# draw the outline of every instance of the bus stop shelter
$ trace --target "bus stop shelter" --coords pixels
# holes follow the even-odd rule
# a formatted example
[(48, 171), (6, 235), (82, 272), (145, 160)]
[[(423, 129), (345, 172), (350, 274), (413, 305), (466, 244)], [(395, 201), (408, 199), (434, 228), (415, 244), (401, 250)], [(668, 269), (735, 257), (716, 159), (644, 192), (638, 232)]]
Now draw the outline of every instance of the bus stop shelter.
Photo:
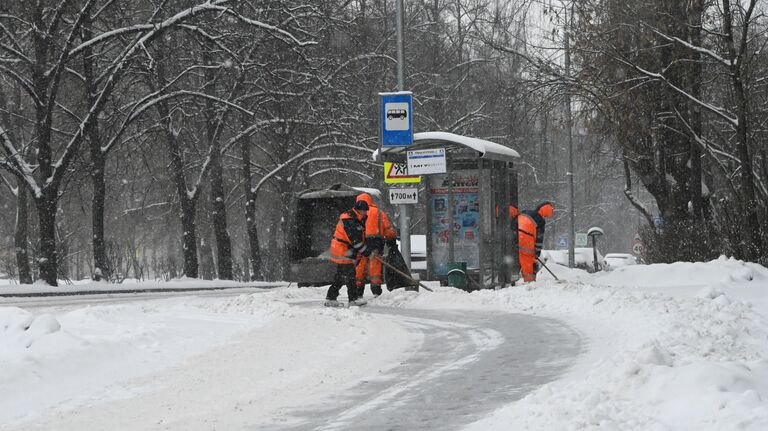
[(413, 145), (406, 147), (386, 148), (382, 153), (384, 159), (404, 161), (407, 151), (440, 148), (446, 149), (446, 174), (428, 174), (423, 181), (427, 224), (427, 279), (447, 282), (451, 271), (458, 269), (466, 272), (470, 282), (466, 287), (470, 289), (502, 287), (515, 282), (518, 277), (519, 267), (517, 263), (516, 224), (512, 224), (509, 214), (509, 205), (517, 205), (517, 176), (514, 163), (520, 156), (515, 150), (494, 142), (445, 132), (422, 132), (413, 134)]

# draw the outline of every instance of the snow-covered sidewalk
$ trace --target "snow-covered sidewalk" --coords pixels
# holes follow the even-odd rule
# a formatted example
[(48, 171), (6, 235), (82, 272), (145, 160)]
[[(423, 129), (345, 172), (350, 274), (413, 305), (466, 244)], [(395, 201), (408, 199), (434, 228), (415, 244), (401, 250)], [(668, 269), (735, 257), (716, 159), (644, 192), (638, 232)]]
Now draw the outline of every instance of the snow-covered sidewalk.
[[(287, 424), (286, 409), (338, 396), (354, 384), (377, 375), (406, 357), (419, 340), (394, 323), (364, 309), (327, 309), (297, 304), (322, 297), (325, 289), (292, 287), (226, 298), (188, 297), (68, 309), (28, 310), (0, 305), (0, 428), (28, 429), (117, 429), (116, 424), (126, 424), (123, 429), (246, 429), (256, 416), (262, 423)], [(590, 430), (768, 430), (768, 268), (724, 258), (710, 262), (626, 267), (610, 273), (589, 274), (560, 267), (551, 268), (565, 281), (555, 282), (542, 272), (537, 283), (495, 291), (465, 292), (438, 286), (435, 293), (387, 292), (370, 304), (423, 309), (452, 309), (475, 313), (490, 309), (551, 317), (565, 322), (581, 333), (587, 348), (567, 374), (468, 427), (473, 430)], [(167, 400), (173, 396), (188, 400), (189, 408), (169, 410)], [(155, 415), (118, 407), (132, 406)]]

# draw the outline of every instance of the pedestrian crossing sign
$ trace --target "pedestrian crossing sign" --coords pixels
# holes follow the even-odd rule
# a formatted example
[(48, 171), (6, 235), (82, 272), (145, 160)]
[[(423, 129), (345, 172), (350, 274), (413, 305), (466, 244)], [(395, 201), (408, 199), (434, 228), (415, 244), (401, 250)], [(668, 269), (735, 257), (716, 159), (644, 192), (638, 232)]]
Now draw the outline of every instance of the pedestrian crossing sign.
[(421, 176), (408, 175), (407, 163), (402, 163), (384, 162), (384, 177), (385, 183), (392, 184), (415, 183), (421, 183)]

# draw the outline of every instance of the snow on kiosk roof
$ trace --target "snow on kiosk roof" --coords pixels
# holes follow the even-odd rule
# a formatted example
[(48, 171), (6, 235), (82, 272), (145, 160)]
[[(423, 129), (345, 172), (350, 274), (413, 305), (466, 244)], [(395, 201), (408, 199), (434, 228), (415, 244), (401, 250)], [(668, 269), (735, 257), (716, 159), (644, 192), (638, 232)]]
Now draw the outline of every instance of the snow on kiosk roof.
[(420, 132), (413, 135), (413, 145), (406, 147), (394, 147), (384, 148), (384, 153), (389, 154), (395, 154), (410, 150), (421, 149), (444, 146), (448, 149), (452, 149), (460, 154), (466, 149), (472, 150), (478, 153), (477, 158), (490, 159), (504, 161), (514, 161), (520, 157), (519, 153), (513, 149), (487, 140), (460, 135), (447, 132)]

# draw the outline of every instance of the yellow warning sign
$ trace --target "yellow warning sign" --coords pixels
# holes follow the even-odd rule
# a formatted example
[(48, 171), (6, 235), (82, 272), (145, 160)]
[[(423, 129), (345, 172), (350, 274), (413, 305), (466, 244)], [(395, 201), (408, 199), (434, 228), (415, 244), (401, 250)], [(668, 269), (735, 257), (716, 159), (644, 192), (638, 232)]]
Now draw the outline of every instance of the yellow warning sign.
[(421, 176), (414, 176), (408, 175), (407, 163), (400, 163), (384, 162), (384, 175), (385, 183), (391, 184), (406, 183), (421, 183)]

